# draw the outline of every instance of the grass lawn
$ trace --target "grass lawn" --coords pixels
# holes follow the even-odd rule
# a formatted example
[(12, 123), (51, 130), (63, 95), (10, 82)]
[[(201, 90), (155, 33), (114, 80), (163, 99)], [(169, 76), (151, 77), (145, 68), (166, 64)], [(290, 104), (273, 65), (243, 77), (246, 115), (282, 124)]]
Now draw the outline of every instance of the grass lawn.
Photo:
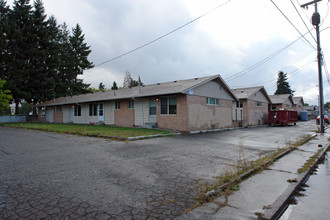
[(4, 126), (21, 128), (32, 129), (69, 134), (74, 134), (88, 136), (95, 136), (109, 138), (125, 139), (125, 138), (129, 137), (146, 136), (151, 135), (168, 134), (173, 132), (162, 130), (151, 129), (141, 128), (132, 128), (118, 127), (99, 125), (101, 126), (95, 125), (89, 125), (67, 124), (60, 124), (38, 123), (30, 123), (25, 122), (21, 123), (3, 123)]

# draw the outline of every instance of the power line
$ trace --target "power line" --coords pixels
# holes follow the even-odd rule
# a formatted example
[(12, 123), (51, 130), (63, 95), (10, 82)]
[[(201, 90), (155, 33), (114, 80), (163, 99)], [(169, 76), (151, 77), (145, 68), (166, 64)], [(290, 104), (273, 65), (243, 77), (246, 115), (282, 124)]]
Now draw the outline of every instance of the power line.
[(309, 32), (306, 32), (306, 33), (289, 44), (285, 46), (279, 50), (265, 58), (249, 67), (228, 77), (225, 78), (226, 81), (231, 81), (257, 68), (263, 64), (274, 58), (274, 57), (278, 55), (284, 51), (299, 40), (307, 34)]
[(273, 0), (270, 1), (274, 4), (274, 5), (286, 19), (295, 29), (307, 42), (314, 50), (317, 50), (304, 36), (290, 20), (274, 2)]
[(185, 27), (207, 15), (218, 9), (223, 6), (230, 2), (232, 0), (227, 0), (227, 1), (223, 3), (208, 11), (194, 19), (188, 22), (161, 36), (142, 45), (120, 55), (112, 58), (108, 60), (103, 62), (96, 65), (94, 66), (100, 66), (112, 61), (113, 61), (127, 55), (132, 53), (149, 45), (171, 34)]
[(317, 44), (317, 42), (315, 38), (311, 32), (309, 28), (302, 17), (301, 16), (299, 12), (294, 4), (292, 0), (290, 0), (290, 1), (298, 14), (305, 26), (314, 40)]

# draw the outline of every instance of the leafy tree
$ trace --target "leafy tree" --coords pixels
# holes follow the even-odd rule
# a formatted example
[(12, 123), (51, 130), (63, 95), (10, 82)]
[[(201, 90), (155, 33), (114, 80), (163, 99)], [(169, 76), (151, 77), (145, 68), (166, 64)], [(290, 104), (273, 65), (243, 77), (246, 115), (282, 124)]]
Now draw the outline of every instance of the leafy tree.
[(8, 109), (10, 101), (11, 101), (12, 97), (12, 95), (11, 95), (9, 90), (4, 90), (3, 88), (6, 82), (4, 79), (3, 81), (0, 77), (0, 113), (4, 113), (6, 109)]
[(294, 91), (292, 90), (291, 89), (289, 84), (287, 80), (288, 80), (287, 75), (287, 74), (282, 72), (281, 70), (278, 74), (277, 85), (277, 89), (275, 93), (275, 95), (280, 94), (289, 94), (293, 95)]
[(127, 72), (126, 70), (123, 84), (123, 88), (131, 88), (132, 86), (131, 87), (133, 80), (133, 79), (130, 72), (128, 70)]
[(131, 75), (129, 71), (126, 71), (126, 72), (123, 84), (123, 88), (130, 88), (140, 85), (142, 86), (143, 84), (140, 78), (140, 76), (138, 77), (138, 81), (134, 80)]
[(33, 106), (34, 108), (33, 104), (29, 103), (25, 101), (24, 101), (19, 109), (19, 114), (22, 115), (26, 115), (31, 114), (29, 113), (33, 111)]
[(330, 108), (330, 102), (326, 102), (324, 105), (324, 109), (327, 110), (329, 110)]
[(111, 89), (112, 90), (118, 90), (118, 87), (116, 82), (114, 81), (112, 86)]

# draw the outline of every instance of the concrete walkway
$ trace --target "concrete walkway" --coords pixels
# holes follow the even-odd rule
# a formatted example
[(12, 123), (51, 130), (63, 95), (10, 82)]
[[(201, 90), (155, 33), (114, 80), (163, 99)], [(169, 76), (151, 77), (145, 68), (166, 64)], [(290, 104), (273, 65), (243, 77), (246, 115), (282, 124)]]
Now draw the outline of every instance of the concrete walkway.
[(296, 190), (308, 175), (308, 171), (301, 174), (297, 174), (297, 170), (303, 166), (309, 158), (317, 153), (320, 148), (324, 154), (329, 144), (330, 131), (328, 130), (323, 134), (319, 134), (313, 139), (296, 150), (281, 158), (273, 164), (267, 169), (247, 179), (239, 184), (239, 190), (234, 192), (228, 196), (227, 201), (224, 196), (218, 198), (197, 208), (190, 212), (181, 216), (177, 219), (247, 219), (256, 219), (261, 216), (265, 219), (272, 219), (279, 214), (278, 212), (286, 206), (295, 190)]

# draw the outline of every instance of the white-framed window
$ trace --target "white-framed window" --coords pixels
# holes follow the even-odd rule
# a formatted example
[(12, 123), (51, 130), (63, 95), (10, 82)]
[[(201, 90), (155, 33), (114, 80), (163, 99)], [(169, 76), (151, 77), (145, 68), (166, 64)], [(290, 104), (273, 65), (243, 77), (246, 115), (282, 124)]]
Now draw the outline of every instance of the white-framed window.
[(99, 105), (95, 104), (89, 104), (89, 116), (97, 116), (97, 106)]
[(256, 105), (257, 107), (261, 107), (262, 106), (262, 102), (260, 101), (256, 101)]
[(237, 101), (236, 104), (236, 108), (243, 108), (243, 102), (241, 101)]
[(206, 100), (206, 104), (209, 105), (219, 105), (219, 99), (215, 98), (213, 98), (207, 97)]
[(128, 108), (130, 109), (134, 109), (134, 100), (129, 100), (128, 103)]
[(74, 116), (81, 116), (81, 106), (79, 105), (74, 105)]
[(115, 104), (115, 109), (118, 110), (120, 109), (120, 101), (116, 101)]
[[(45, 117), (46, 115), (46, 109), (47, 108), (43, 107), (41, 109), (41, 117)], [(15, 110), (14, 109), (14, 111), (15, 111)]]
[(175, 115), (177, 111), (177, 108), (176, 97), (163, 97), (165, 98), (160, 98), (160, 114), (163, 115)]

